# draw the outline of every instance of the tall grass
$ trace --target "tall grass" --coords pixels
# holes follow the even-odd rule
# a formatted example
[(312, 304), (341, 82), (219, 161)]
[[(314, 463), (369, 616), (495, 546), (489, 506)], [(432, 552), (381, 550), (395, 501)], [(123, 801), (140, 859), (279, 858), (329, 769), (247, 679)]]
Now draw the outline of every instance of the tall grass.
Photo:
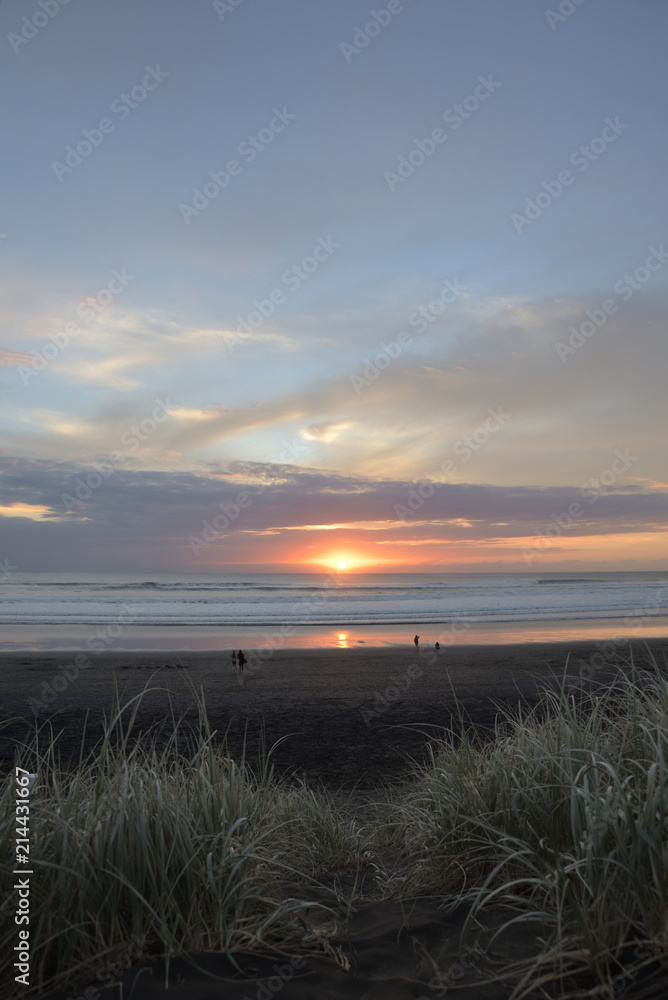
[[(144, 953), (167, 956), (204, 951), (228, 952), (275, 943), (298, 945), (304, 933), (304, 918), (312, 903), (287, 897), (281, 887), (350, 857), (355, 851), (354, 832), (333, 813), (331, 801), (302, 786), (290, 786), (274, 779), (269, 756), (252, 770), (246, 761), (234, 762), (214, 740), (201, 704), (200, 727), (191, 753), (177, 750), (177, 740), (187, 735), (177, 723), (166, 744), (158, 750), (157, 733), (130, 744), (136, 703), (117, 710), (99, 751), (73, 770), (60, 767), (52, 744), (42, 753), (39, 739), (22, 754), (21, 766), (28, 756), (39, 779), (31, 806), (31, 982), (54, 987), (100, 969), (122, 966), (125, 955)], [(1, 794), (3, 879), (11, 886), (15, 787), (13, 775), (4, 781)], [(16, 929), (13, 922), (14, 892), (2, 893), (4, 975), (9, 978)]]
[[(229, 756), (210, 730), (202, 702), (199, 727), (188, 744), (183, 726), (175, 721), (172, 734), (162, 746), (156, 733), (131, 741), (138, 701), (117, 709), (99, 751), (73, 768), (60, 767), (53, 744), (41, 734), (20, 755), (39, 775), (31, 806), (31, 929), (33, 982), (53, 988), (121, 964), (136, 951), (167, 957), (206, 951), (233, 953), (262, 945), (303, 948), (315, 882), (349, 869), (355, 877), (337, 883), (364, 887), (366, 898), (432, 894), (469, 906), (462, 940), (491, 909), (502, 916), (500, 929), (487, 935), (488, 959), (500, 954), (503, 931), (524, 920), (535, 946), (530, 960), (497, 966), (496, 978), (507, 978), (515, 995), (574, 995), (586, 985), (592, 996), (633, 984), (644, 967), (668, 965), (668, 682), (658, 669), (640, 674), (621, 673), (614, 683), (575, 696), (565, 688), (547, 694), (534, 710), (502, 714), (492, 737), (464, 731), (431, 746), (430, 757), (400, 789), (387, 787), (362, 804), (363, 828), (355, 818), (355, 803), (316, 788), (275, 778), (268, 753), (257, 767)], [(11, 886), (15, 786), (12, 775), (5, 780), (0, 795), (3, 879)], [(3, 957), (11, 954), (16, 939), (11, 889), (1, 899)], [(357, 880), (356, 872), (376, 866), (377, 878)]]
[(451, 893), (470, 902), (469, 927), (483, 908), (502, 903), (512, 908), (510, 919), (539, 918), (552, 932), (535, 958), (527, 984), (534, 987), (538, 978), (564, 978), (567, 974), (586, 973), (602, 985), (621, 973), (631, 983), (639, 965), (668, 961), (668, 681), (654, 672), (639, 676), (623, 674), (614, 683), (589, 694), (571, 695), (565, 688), (547, 695), (533, 711), (507, 716), (498, 724), (494, 740), (464, 735), (460, 741), (448, 740), (433, 748), (428, 766), (419, 770), (409, 794), (387, 814), (394, 839), (402, 844), (405, 857), (394, 886), (402, 891)]

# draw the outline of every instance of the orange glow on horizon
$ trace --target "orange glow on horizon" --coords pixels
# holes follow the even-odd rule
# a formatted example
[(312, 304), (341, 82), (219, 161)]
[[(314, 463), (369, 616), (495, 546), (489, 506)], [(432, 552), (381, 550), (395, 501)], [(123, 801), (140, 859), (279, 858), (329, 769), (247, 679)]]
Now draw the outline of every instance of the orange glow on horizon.
[(349, 552), (343, 552), (339, 551), (314, 558), (308, 561), (338, 572), (353, 572), (357, 569), (363, 568), (371, 562), (367, 560), (363, 557), (351, 555)]
[(339, 551), (305, 560), (305, 563), (331, 570), (337, 573), (354, 573), (360, 571), (372, 572), (376, 569), (380, 571), (389, 571), (399, 560), (390, 558), (380, 558), (358, 554), (352, 554), (348, 551)]
[[(300, 537), (292, 531), (283, 535), (280, 528), (236, 535), (240, 545), (231, 545), (224, 563), (234, 566), (257, 567), (257, 571), (325, 574), (334, 585), (350, 582), (362, 574), (438, 572), (451, 573), (506, 571), (532, 573), (547, 571), (585, 570), (590, 571), (663, 569), (668, 562), (668, 530), (652, 530), (591, 534), (576, 534), (555, 524), (540, 527), (537, 534), (506, 535), (494, 534), (463, 537), (439, 538), (436, 532), (416, 533), (411, 525), (399, 532), (393, 528), (369, 538), (369, 532), (349, 530), (333, 539), (330, 530), (317, 539), (311, 531)], [(194, 570), (203, 567), (224, 571), (219, 552), (213, 547), (204, 553)], [(255, 537), (258, 543), (253, 559), (248, 558), (248, 545)], [(501, 532), (509, 528), (504, 522), (489, 526)]]

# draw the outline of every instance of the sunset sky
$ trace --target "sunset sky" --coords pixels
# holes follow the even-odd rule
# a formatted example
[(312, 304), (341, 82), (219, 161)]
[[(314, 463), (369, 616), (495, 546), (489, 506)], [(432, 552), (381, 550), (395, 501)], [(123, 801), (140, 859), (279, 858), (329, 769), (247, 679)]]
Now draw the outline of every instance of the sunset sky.
[(0, 500), (0, 557), (22, 570), (193, 571), (263, 568), (433, 571), (664, 569), (668, 560), (668, 470), (666, 460), (668, 229), (665, 43), (668, 23), (666, 0), (512, 0), (335, 0), (143, 0), (41, 0), (6, 0), (0, 4), (4, 146), (0, 238), (2, 284)]

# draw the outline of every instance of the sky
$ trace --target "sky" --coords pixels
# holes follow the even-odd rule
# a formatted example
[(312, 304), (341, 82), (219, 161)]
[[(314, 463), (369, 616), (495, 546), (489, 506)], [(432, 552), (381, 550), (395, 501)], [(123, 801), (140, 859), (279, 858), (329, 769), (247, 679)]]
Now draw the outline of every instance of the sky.
[(668, 556), (665, 427), (668, 267), (665, 39), (668, 13), (664, 0), (512, 0), (335, 0), (143, 0), (1, 0), (0, 19), (2, 110), (0, 416), (0, 561), (24, 571), (190, 571), (260, 570), (473, 571), (664, 570)]

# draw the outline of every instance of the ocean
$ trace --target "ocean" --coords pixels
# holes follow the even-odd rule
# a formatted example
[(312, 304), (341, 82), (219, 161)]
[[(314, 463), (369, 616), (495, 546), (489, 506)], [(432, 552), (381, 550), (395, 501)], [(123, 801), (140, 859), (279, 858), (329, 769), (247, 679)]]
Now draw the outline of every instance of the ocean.
[(537, 573), (289, 574), (285, 573), (149, 574), (14, 573), (0, 584), (0, 649), (97, 647), (92, 642), (116, 648), (215, 648), (221, 645), (256, 644), (264, 635), (283, 628), (283, 645), (401, 644), (417, 630), (445, 641), (522, 641), (521, 637), (584, 638), (625, 631), (637, 635), (668, 635), (668, 575), (657, 572), (583, 573)]

